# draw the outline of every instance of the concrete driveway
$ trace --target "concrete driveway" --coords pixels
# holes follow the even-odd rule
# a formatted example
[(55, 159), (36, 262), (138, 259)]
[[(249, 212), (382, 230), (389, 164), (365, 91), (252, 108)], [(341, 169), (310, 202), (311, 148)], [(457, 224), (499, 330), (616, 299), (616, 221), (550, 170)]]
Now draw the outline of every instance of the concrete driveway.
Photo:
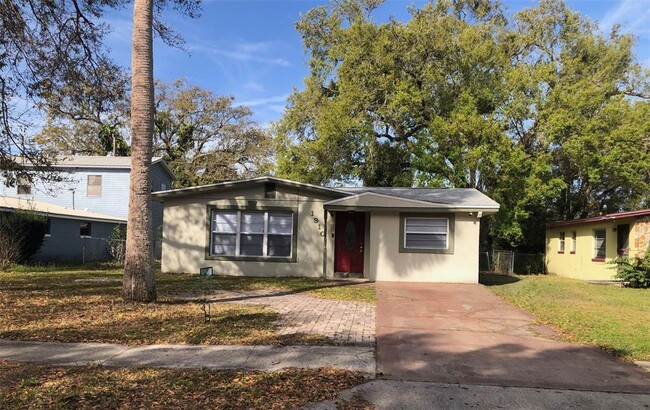
[(397, 380), (526, 387), (614, 392), (650, 393), (650, 374), (633, 365), (618, 360), (595, 348), (551, 340), (555, 334), (552, 328), (534, 325), (532, 315), (502, 301), (481, 285), (377, 282), (377, 343), (378, 377)]

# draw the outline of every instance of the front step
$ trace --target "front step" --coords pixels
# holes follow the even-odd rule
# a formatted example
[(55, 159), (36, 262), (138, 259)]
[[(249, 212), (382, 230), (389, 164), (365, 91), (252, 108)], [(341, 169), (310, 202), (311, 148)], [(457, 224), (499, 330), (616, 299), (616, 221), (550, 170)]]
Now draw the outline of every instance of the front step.
[(333, 278), (342, 278), (346, 279), (351, 278), (364, 278), (364, 274), (363, 273), (343, 272), (334, 272)]

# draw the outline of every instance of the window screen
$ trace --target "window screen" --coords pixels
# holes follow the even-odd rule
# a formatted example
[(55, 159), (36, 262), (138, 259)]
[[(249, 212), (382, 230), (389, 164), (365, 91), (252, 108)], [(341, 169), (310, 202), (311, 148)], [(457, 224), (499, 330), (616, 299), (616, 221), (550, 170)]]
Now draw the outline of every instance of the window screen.
[(102, 175), (88, 175), (87, 180), (87, 197), (101, 197), (102, 193)]
[(32, 192), (32, 184), (30, 180), (27, 176), (23, 175), (19, 175), (17, 178), (17, 194), (20, 195), (30, 195)]

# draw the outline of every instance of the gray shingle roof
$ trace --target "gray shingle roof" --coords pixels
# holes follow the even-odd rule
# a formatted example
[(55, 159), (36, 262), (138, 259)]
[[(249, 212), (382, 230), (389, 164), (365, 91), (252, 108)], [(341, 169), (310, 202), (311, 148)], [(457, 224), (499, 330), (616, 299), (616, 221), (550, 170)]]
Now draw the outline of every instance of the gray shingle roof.
[[(99, 168), (108, 168), (131, 169), (131, 157), (95, 156), (69, 156), (61, 159), (53, 166), (58, 167), (79, 167), (86, 168), (84, 167)], [(160, 157), (152, 157), (152, 164), (157, 163), (163, 159)]]
[(345, 187), (337, 189), (356, 194), (368, 192), (402, 198), (422, 201), (453, 206), (497, 207), (499, 207), (499, 204), (477, 190), (472, 188), (402, 188), (380, 187)]

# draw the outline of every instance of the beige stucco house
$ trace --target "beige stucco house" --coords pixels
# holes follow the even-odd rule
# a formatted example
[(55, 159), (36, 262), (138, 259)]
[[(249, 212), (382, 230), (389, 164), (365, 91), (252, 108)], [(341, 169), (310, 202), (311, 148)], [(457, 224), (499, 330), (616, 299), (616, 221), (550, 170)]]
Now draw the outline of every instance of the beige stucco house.
[(162, 272), (198, 272), (201, 267), (212, 267), (215, 274), (256, 276), (361, 277), (379, 281), (457, 282), (476, 283), (478, 279), (479, 229), (481, 217), (498, 211), (499, 205), (475, 189), (381, 188), (329, 188), (270, 177), (257, 178), (153, 193), (154, 198), (164, 203), (164, 217), (162, 263)]
[(614, 264), (608, 263), (620, 256), (642, 256), (646, 251), (650, 243), (650, 209), (618, 213), (589, 218), (551, 223), (546, 225), (546, 255), (547, 273), (586, 280), (612, 280), (616, 273)]

